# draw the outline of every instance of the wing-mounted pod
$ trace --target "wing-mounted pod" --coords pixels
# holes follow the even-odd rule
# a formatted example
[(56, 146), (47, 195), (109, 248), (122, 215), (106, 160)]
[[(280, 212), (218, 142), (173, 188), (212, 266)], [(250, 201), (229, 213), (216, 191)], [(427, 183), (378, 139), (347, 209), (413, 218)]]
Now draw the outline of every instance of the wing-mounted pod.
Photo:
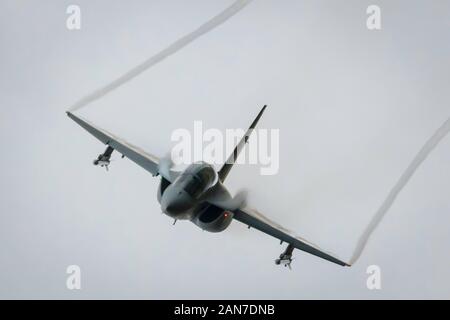
[(108, 167), (111, 161), (110, 159), (112, 154), (114, 150), (115, 149), (110, 146), (108, 146), (104, 153), (100, 154), (93, 162), (94, 165), (104, 167), (108, 170)]
[(294, 248), (295, 247), (291, 244), (290, 243), (284, 252), (280, 254), (279, 258), (275, 260), (275, 264), (278, 265), (284, 265), (285, 267), (289, 267), (290, 270), (292, 261), (293, 260), (292, 255)]

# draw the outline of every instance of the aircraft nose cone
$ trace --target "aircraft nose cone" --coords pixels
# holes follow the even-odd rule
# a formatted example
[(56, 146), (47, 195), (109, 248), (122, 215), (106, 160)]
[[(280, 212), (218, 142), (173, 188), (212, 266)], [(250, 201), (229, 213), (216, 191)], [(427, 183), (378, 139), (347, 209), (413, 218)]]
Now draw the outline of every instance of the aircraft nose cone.
[(162, 197), (161, 204), (162, 211), (170, 216), (176, 217), (176, 216), (185, 212), (192, 207), (192, 199), (183, 191), (170, 190), (166, 190)]

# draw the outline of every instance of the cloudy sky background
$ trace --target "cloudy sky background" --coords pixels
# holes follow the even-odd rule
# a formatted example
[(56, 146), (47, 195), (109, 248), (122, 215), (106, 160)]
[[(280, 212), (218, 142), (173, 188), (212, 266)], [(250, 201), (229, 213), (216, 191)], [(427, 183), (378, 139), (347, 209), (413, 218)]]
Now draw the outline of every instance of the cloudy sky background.
[[(158, 298), (215, 299), (228, 298), (297, 299), (320, 298), (450, 298), (450, 258), (448, 254), (450, 213), (450, 137), (444, 140), (414, 176), (375, 233), (360, 260), (352, 268), (342, 268), (296, 250), (292, 272), (274, 265), (273, 261), (283, 249), (275, 239), (235, 222), (224, 233), (210, 234), (185, 221), (173, 226), (171, 219), (161, 214), (156, 198), (158, 182), (138, 166), (117, 156), (108, 173), (91, 165), (93, 159), (105, 148), (63, 113), (80, 98), (117, 77), (204, 22), (231, 4), (231, 0), (159, 1), (78, 1), (82, 14), (82, 29), (74, 32), (66, 29), (66, 9), (70, 1), (1, 1), (0, 6), (0, 141), (3, 151), (0, 160), (0, 298)], [(270, 105), (259, 127), (280, 129), (280, 172), (274, 176), (260, 176), (258, 166), (236, 166), (226, 183), (233, 192), (245, 186), (250, 190), (249, 203), (271, 218), (347, 261), (351, 256), (358, 237), (388, 192), (425, 141), (450, 116), (450, 42), (450, 3), (446, 1), (300, 1), (255, 0), (231, 20), (111, 94), (80, 111), (81, 115), (155, 154), (162, 156), (171, 148), (170, 135), (177, 128), (193, 129), (193, 120), (202, 120), (206, 128), (246, 128), (264, 103)], [(369, 31), (366, 27), (366, 7), (377, 3), (382, 9), (382, 31)], [(83, 290), (69, 291), (66, 287), (66, 266), (73, 264), (81, 266)], [(377, 264), (382, 270), (382, 290), (372, 292), (366, 288), (367, 266)]]

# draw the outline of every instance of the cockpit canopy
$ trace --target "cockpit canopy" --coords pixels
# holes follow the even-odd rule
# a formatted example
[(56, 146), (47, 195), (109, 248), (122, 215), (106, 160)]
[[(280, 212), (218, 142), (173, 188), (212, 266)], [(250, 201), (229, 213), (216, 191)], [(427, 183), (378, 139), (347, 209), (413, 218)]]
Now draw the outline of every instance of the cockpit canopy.
[(213, 168), (208, 164), (202, 162), (200, 163), (196, 163), (191, 165), (176, 179), (175, 183), (182, 187), (190, 196), (194, 198), (198, 198), (201, 194), (209, 188), (213, 186), (217, 178), (217, 174)]

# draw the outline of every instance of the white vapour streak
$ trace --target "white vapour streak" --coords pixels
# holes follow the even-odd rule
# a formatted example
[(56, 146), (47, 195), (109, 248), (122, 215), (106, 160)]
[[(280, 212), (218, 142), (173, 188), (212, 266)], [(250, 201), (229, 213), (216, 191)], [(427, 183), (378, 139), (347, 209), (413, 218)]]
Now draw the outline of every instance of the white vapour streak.
[(237, 0), (230, 6), (219, 14), (208, 21), (195, 30), (179, 39), (166, 48), (126, 73), (112, 82), (105, 86), (84, 97), (68, 109), (71, 111), (75, 111), (104, 96), (137, 76), (146, 70), (163, 60), (167, 57), (175, 53), (195, 40), (199, 37), (207, 33), (227, 20), (237, 13), (253, 0)]
[(422, 163), (439, 143), (448, 133), (450, 130), (450, 117), (444, 123), (425, 144), (402, 175), (376, 213), (360, 237), (350, 262), (351, 265), (356, 262), (360, 257), (370, 237), (392, 205), (398, 195), (408, 182), (418, 168)]

